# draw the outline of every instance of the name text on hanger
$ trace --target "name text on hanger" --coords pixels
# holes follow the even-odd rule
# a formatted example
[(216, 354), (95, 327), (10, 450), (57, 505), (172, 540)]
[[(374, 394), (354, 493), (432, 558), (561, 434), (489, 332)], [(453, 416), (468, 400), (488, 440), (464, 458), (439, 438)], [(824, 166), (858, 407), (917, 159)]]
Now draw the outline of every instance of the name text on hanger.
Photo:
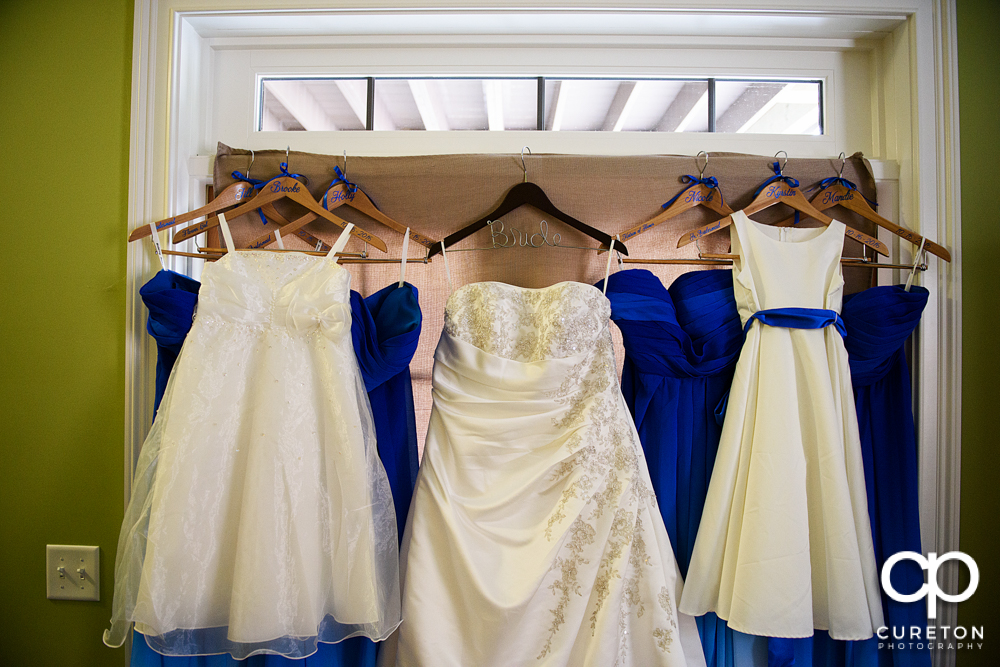
[(705, 227), (701, 229), (690, 232), (687, 237), (690, 243), (697, 240), (720, 229), (722, 220), (720, 220), (710, 226)]
[(332, 201), (352, 201), (355, 197), (355, 193), (345, 190), (340, 190), (338, 189), (332, 193), (329, 197)]
[(849, 191), (841, 195), (838, 195), (831, 191), (827, 191), (823, 193), (821, 201), (823, 205), (831, 205), (843, 201), (854, 200), (854, 191)]
[(555, 233), (550, 241), (548, 237), (548, 228), (546, 220), (539, 222), (540, 231), (530, 235), (515, 228), (511, 227), (504, 231), (504, 223), (500, 221), (493, 221), (488, 223), (492, 239), (492, 247), (496, 249), (513, 247), (517, 246), (538, 248), (547, 245), (553, 247), (557, 247), (561, 238), (561, 234)]
[(790, 187), (777, 184), (773, 184), (767, 188), (765, 196), (769, 198), (777, 198), (795, 195), (795, 189)]
[(274, 181), (269, 187), (269, 191), (273, 193), (299, 192), (302, 191), (298, 182), (291, 186), (285, 186), (279, 181)]
[(690, 189), (685, 195), (683, 200), (685, 203), (713, 201), (716, 190), (711, 188), (706, 194), (698, 189)]

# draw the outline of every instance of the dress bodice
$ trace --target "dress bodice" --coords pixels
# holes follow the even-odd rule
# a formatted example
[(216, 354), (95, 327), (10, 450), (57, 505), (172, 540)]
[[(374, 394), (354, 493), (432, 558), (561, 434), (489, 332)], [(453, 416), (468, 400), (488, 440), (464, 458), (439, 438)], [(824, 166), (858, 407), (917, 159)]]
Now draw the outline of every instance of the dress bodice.
[(929, 296), (928, 289), (915, 285), (909, 293), (900, 285), (874, 287), (848, 296), (844, 300), (843, 315), (848, 333), (844, 344), (849, 353), (852, 381), (855, 388), (873, 383), (883, 378), (896, 363), (898, 355), (903, 354), (904, 343), (919, 323), (920, 318)]
[(609, 302), (600, 291), (584, 283), (564, 282), (540, 289), (524, 288), (497, 282), (480, 282), (466, 285), (456, 290), (448, 299), (445, 317), (445, 330), (447, 334), (470, 344), (485, 352), (502, 358), (524, 362), (566, 358), (592, 349), (602, 334), (608, 331)]
[(840, 265), (844, 239), (845, 225), (835, 220), (825, 227), (811, 228), (773, 227), (750, 220), (741, 210), (733, 214), (734, 223), (731, 227), (732, 252), (737, 255), (733, 270), (735, 295), (741, 318), (744, 323), (755, 313), (762, 310), (793, 308), (827, 309), (840, 312), (844, 285)]
[(312, 257), (298, 253), (243, 252), (228, 254), (217, 262), (205, 268), (196, 317), (228, 325), (283, 330), (290, 334), (305, 335), (321, 333), (330, 338), (337, 338), (350, 331), (351, 316), (349, 302), (350, 274), (332, 259)]
[(713, 376), (731, 368), (739, 354), (744, 338), (733, 296), (733, 280), (729, 271), (699, 271), (682, 274), (666, 289), (655, 275), (643, 268), (617, 272), (609, 277), (607, 294), (611, 305), (611, 318), (621, 330), (627, 355), (634, 363), (636, 372), (682, 378)]

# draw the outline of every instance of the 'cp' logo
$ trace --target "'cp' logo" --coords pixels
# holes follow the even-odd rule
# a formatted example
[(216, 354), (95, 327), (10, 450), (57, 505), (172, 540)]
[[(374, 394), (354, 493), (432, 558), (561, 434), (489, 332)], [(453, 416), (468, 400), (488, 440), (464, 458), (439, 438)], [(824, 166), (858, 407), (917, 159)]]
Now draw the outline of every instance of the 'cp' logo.
[[(962, 552), (949, 552), (938, 558), (936, 553), (930, 552), (927, 558), (916, 552), (904, 551), (895, 554), (888, 559), (882, 569), (881, 580), (883, 588), (890, 597), (899, 602), (910, 603), (927, 596), (928, 619), (936, 619), (937, 598), (950, 602), (961, 602), (970, 598), (977, 589), (979, 581), (979, 572), (977, 564), (973, 558)], [(902, 560), (913, 560), (923, 569), (928, 571), (928, 581), (917, 591), (911, 594), (900, 594), (893, 587), (891, 581), (891, 571), (894, 565)], [(968, 567), (970, 575), (969, 584), (966, 590), (956, 595), (947, 594), (938, 586), (937, 573), (940, 565), (949, 560), (959, 560)]]

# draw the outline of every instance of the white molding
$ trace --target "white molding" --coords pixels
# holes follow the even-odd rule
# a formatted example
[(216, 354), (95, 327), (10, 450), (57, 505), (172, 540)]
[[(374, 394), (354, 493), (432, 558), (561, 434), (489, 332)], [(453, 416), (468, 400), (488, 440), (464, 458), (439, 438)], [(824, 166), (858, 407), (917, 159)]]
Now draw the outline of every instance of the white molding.
[[(131, 496), (132, 478), (140, 446), (152, 421), (153, 388), (155, 376), (155, 345), (145, 331), (145, 308), (138, 293), (138, 288), (151, 269), (149, 244), (128, 244), (126, 259), (127, 284), (126, 295), (126, 358), (125, 397), (124, 500), (126, 506)], [(153, 146), (155, 115), (155, 87), (158, 64), (155, 53), (157, 0), (142, 0), (135, 5), (134, 21), (128, 200), (128, 230), (150, 220), (153, 169), (148, 168), (155, 152)]]
[[(961, 199), (957, 28), (955, 0), (936, 0), (934, 8), (934, 107), (938, 161), (938, 169), (934, 176), (938, 194), (935, 213), (936, 226), (926, 225), (951, 249), (952, 263), (936, 262), (939, 268), (934, 291), (938, 294), (937, 315), (937, 405), (922, 406), (939, 414), (934, 434), (927, 434), (937, 453), (936, 489), (937, 520), (933, 548), (939, 553), (959, 550), (961, 485), (962, 290)], [(938, 626), (958, 624), (957, 604), (939, 606)], [(936, 667), (955, 667), (956, 652), (939, 650), (933, 655)], [(956, 563), (945, 570), (945, 590), (959, 590), (959, 571)]]
[[(602, 7), (618, 12), (757, 14), (848, 21), (855, 17), (896, 20), (906, 16), (909, 54), (898, 66), (909, 69), (911, 78), (886, 96), (901, 95), (906, 99), (877, 99), (873, 104), (895, 104), (911, 116), (904, 139), (893, 135), (891, 128), (872, 127), (875, 146), (903, 147), (919, 157), (883, 153), (886, 163), (872, 162), (879, 181), (898, 177), (905, 223), (949, 247), (954, 261), (949, 264), (932, 258), (921, 282), (933, 289), (916, 342), (918, 439), (920, 444), (922, 499), (929, 498), (931, 506), (922, 512), (925, 551), (958, 550), (961, 446), (961, 251), (957, 61), (954, 0), (869, 0), (831, 9), (828, 0), (703, 0), (694, 11), (689, 3), (666, 0)], [(188, 162), (190, 156), (215, 150), (207, 138), (170, 136), (170, 122), (184, 112), (178, 95), (180, 72), (171, 66), (184, 16), (234, 16), (265, 12), (274, 0), (136, 0), (134, 26), (128, 215), (130, 229), (161, 216), (181, 203), (173, 190), (189, 190), (191, 181), (167, 191), (168, 179), (177, 169), (195, 165), (185, 178), (204, 179), (208, 173), (201, 162)], [(127, 256), (125, 444), (125, 494), (128, 498), (136, 455), (150, 423), (155, 349), (145, 332), (145, 312), (137, 291), (156, 263), (147, 243), (129, 244)], [(884, 59), (874, 35), (864, 39), (841, 37), (820, 40), (792, 37), (670, 35), (630, 38), (622, 35), (510, 35), (475, 36), (476, 44), (550, 46), (558, 49), (574, 42), (634, 49), (651, 57), (657, 47), (700, 49), (724, 39), (731, 46), (747, 49), (843, 50), (870, 49)], [(536, 151), (603, 154), (694, 153), (702, 149), (721, 151), (730, 137), (701, 135), (651, 139), (652, 133), (597, 133), (478, 133), (476, 152), (514, 152), (527, 134)], [(258, 149), (290, 144), (296, 150), (373, 155), (466, 152), (442, 133), (362, 132), (322, 136), (327, 133), (292, 133), (278, 136), (247, 131), (247, 147)], [(501, 7), (442, 1), (429, 8), (416, 0), (373, 0), (362, 7), (348, 0), (295, 0), (288, 13), (326, 9), (355, 13), (528, 12), (533, 0), (511, 0)], [(461, 35), (392, 35), (396, 48), (453, 47), (471, 41)], [(321, 35), (302, 38), (307, 47), (323, 48), (335, 40), (353, 50), (370, 46), (377, 35)], [(248, 36), (211, 36), (202, 40), (206, 61), (247, 44)], [(547, 1), (547, 11), (600, 12), (602, 4), (591, 0)], [(773, 155), (781, 138), (762, 136), (740, 145), (742, 151)], [(818, 138), (805, 149), (826, 156), (840, 152), (828, 139)], [(271, 35), (252, 38), (260, 48), (287, 49), (287, 40)], [(935, 655), (935, 665), (952, 667), (955, 655)], [(954, 611), (944, 604), (940, 623), (955, 622)], [(196, 138), (203, 145), (182, 153)], [(874, 72), (872, 86), (878, 86), (882, 72)], [(901, 256), (912, 250), (903, 243)]]

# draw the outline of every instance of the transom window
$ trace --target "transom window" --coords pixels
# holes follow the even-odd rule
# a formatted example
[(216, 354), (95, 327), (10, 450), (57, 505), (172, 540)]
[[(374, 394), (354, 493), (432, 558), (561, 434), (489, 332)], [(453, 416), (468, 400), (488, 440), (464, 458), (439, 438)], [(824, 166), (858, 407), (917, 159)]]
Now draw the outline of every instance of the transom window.
[(379, 78), (292, 77), (260, 76), (258, 131), (352, 131), (363, 130), (500, 131), (509, 130), (647, 132), (717, 132), (721, 133), (823, 135), (823, 82), (818, 80), (675, 78), (613, 79), (609, 78)]

